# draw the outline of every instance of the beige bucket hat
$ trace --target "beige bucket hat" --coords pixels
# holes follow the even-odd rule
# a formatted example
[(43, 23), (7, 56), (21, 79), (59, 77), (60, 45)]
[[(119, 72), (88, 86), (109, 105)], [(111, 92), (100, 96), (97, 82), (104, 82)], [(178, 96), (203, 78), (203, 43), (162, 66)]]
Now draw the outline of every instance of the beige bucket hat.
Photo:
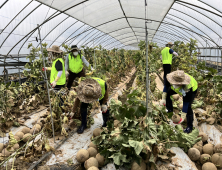
[(168, 45), (175, 45), (171, 42), (168, 42)]
[(52, 48), (48, 48), (47, 51), (49, 52), (62, 53), (64, 51), (60, 50), (60, 47), (56, 45), (53, 45)]
[(77, 94), (77, 99), (78, 97), (80, 101), (86, 103), (91, 103), (98, 100), (102, 95), (101, 91), (101, 87), (97, 81), (93, 79), (89, 78), (86, 79), (80, 82), (79, 86), (73, 89), (75, 90)]
[(176, 71), (175, 71), (169, 74), (167, 74), (167, 80), (168, 80), (170, 84), (175, 85), (188, 85), (190, 82), (191, 81), (189, 76), (186, 74), (185, 74), (183, 70), (178, 70)]

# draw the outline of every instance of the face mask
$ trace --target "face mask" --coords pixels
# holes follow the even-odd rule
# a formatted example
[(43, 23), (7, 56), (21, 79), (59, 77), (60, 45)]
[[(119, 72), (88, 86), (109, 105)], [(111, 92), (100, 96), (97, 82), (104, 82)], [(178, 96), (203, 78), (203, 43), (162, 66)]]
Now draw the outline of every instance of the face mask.
[(78, 55), (78, 52), (73, 52), (73, 55), (76, 56)]

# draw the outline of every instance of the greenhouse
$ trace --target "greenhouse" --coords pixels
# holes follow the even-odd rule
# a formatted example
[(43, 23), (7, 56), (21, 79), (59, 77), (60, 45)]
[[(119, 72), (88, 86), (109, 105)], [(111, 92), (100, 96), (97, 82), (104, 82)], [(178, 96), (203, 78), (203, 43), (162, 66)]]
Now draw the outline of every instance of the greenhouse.
[(222, 169), (222, 18), (222, 0), (87, 0), (0, 0), (0, 142), (0, 170), (103, 170), (217, 170)]

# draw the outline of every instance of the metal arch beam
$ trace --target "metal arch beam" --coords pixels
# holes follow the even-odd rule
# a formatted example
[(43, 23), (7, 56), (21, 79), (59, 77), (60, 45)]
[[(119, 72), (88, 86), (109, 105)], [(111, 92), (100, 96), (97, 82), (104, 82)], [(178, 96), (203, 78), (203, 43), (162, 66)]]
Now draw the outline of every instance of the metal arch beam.
[(6, 3), (10, 0), (5, 0), (5, 2), (0, 6), (0, 10)]
[[(171, 36), (167, 34), (161, 33), (161, 31), (159, 35), (155, 34), (156, 35), (160, 37), (162, 37), (167, 38), (172, 40), (174, 42), (179, 40), (175, 37)], [(154, 37), (153, 36), (153, 38), (154, 38)]]
[(155, 39), (166, 42), (167, 44), (168, 42), (168, 41), (161, 39), (155, 37), (154, 39)]
[[(186, 42), (190, 42), (190, 40), (187, 39), (187, 38), (182, 36), (182, 37), (179, 37), (178, 35), (177, 37), (181, 38), (182, 40)], [(160, 27), (156, 34), (161, 31), (162, 31), (162, 28)], [(169, 27), (165, 27), (165, 29)], [(172, 35), (170, 34), (170, 35)], [(161, 29), (161, 30), (160, 29)], [(176, 32), (176, 31), (175, 31)], [(180, 36), (181, 36), (181, 35)]]
[[(176, 9), (172, 8), (172, 10), (174, 10), (178, 12), (188, 16), (193, 19), (197, 21), (205, 26), (213, 32), (219, 36), (219, 38), (222, 38), (219, 34), (212, 29), (202, 22), (191, 16), (187, 14)], [(170, 15), (172, 15), (171, 13)]]
[[(106, 35), (100, 39), (96, 44), (97, 45), (101, 44), (100, 45), (105, 41), (103, 40), (107, 41), (107, 39), (112, 39), (112, 37), (108, 35)], [(90, 48), (92, 45), (91, 43)]]
[[(50, 31), (48, 33), (43, 39), (42, 37), (42, 43), (48, 35), (62, 23), (69, 18), (69, 16), (67, 17), (58, 24)], [(37, 45), (37, 48), (40, 44), (40, 43)]]
[[(199, 43), (204, 47), (204, 46), (201, 42), (200, 40), (199, 42), (198, 38), (193, 35), (191, 35), (191, 33), (185, 30), (182, 30), (191, 36), (192, 37), (193, 37), (197, 40), (198, 40)], [(176, 29), (175, 28), (176, 31), (181, 33), (182, 34), (186, 36), (185, 34), (180, 31)], [(171, 25), (167, 25), (169, 26), (165, 28), (169, 28), (171, 31)], [(197, 36), (204, 40), (205, 39), (201, 38), (203, 37), (197, 34)], [(173, 19), (170, 20), (174, 20), (172, 21), (177, 22)], [(183, 25), (182, 22), (181, 24)], [(173, 31), (173, 28), (172, 29)], [(195, 35), (196, 35), (196, 34), (195, 33)]]
[(190, 7), (190, 6), (185, 5), (178, 2), (175, 2), (178, 4), (187, 8), (189, 8), (194, 11), (204, 16), (212, 21), (221, 27), (222, 27), (222, 25), (210, 18), (210, 17), (199, 11)]
[(160, 40), (156, 39), (157, 40), (153, 40), (153, 42), (156, 42), (160, 44), (163, 44), (163, 46), (167, 45), (161, 41), (160, 43)]
[[(107, 34), (102, 35), (104, 36), (100, 36), (100, 38), (96, 40), (95, 46), (96, 45), (98, 45), (104, 38), (109, 37)], [(92, 45), (89, 45), (90, 48), (93, 44), (90, 44)], [(89, 41), (89, 43), (90, 43), (90, 42)], [(88, 43), (87, 42), (87, 44), (88, 44)]]
[[(30, 34), (31, 34), (36, 31), (39, 27), (43, 25), (52, 19), (60, 15), (61, 14), (62, 14), (68, 10), (70, 10), (70, 9), (82, 4), (83, 3), (89, 0), (85, 0), (77, 4), (72, 6), (73, 7), (70, 7), (63, 11), (60, 11), (54, 8), (52, 9), (54, 9), (58, 12), (59, 11), (60, 13), (54, 16), (50, 16), (47, 20), (43, 21), (44, 22), (38, 25), (40, 26), (38, 26), (31, 31), (25, 36), (21, 39), (11, 48), (7, 54), (8, 55), (22, 40), (23, 42), (23, 38), (24, 39)], [(49, 7), (51, 6), (44, 4), (45, 5)], [(36, 0), (36, 1), (40, 2), (37, 0)], [(42, 1), (41, 4), (43, 4)], [(71, 16), (72, 18), (74, 17), (72, 16)], [(68, 15), (67, 13), (66, 15)]]
[(127, 17), (125, 13), (121, 3), (120, 0), (118, 0), (118, 1), (120, 5), (120, 7), (127, 22), (129, 26), (132, 30), (132, 31), (134, 34), (137, 40), (138, 43), (138, 39), (132, 27), (129, 22)]
[[(36, 30), (37, 32), (37, 29), (31, 33), (29, 37), (28, 35), (28, 37), (24, 42), (20, 48), (18, 52), (19, 55), (22, 48), (24, 45), (28, 40), (35, 32)], [(57, 11), (53, 13), (50, 17), (56, 14), (58, 11)], [(26, 34), (25, 38), (27, 36)]]
[(69, 35), (63, 42), (60, 46), (65, 43), (66, 40), (74, 34), (80, 29), (84, 26), (86, 25), (84, 24), (81, 26), (76, 30)]
[[(204, 41), (203, 37), (211, 41), (208, 37), (205, 37), (205, 36), (195, 32), (196, 31), (190, 31), (196, 34), (201, 38), (202, 38), (204, 42), (205, 40)], [(187, 28), (189, 28), (187, 26), (180, 22), (172, 18), (168, 18), (167, 16), (167, 19), (171, 20), (180, 24)], [(191, 34), (190, 33), (190, 35), (191, 35)], [(194, 36), (193, 35), (193, 37), (194, 37)], [(208, 44), (209, 46), (209, 43)]]
[(50, 45), (49, 48), (58, 38), (70, 28), (78, 22), (80, 22), (78, 20), (72, 24), (66, 29), (55, 39), (54, 40)]
[[(91, 31), (87, 33), (84, 37), (77, 42), (76, 45), (80, 44), (78, 43), (80, 42), (94, 31), (96, 30), (94, 29), (91, 30)], [(77, 37), (76, 36), (76, 38), (77, 38)], [(71, 44), (71, 43), (70, 42), (70, 44)]]
[(217, 9), (214, 7), (206, 3), (201, 0), (199, 0), (200, 2), (212, 8), (222, 14), (222, 12)]
[[(84, 44), (86, 46), (86, 44), (89, 44), (87, 42), (89, 40), (90, 43), (90, 40), (92, 40), (92, 39), (89, 38), (92, 38), (93, 36), (98, 36), (101, 35), (101, 33), (104, 34), (103, 32), (100, 31), (96, 33), (94, 35), (88, 38), (84, 43), (81, 43)], [(96, 35), (97, 33), (100, 33), (98, 35)], [(95, 40), (95, 37), (93, 38), (93, 40)], [(95, 43), (95, 41), (94, 42)], [(90, 40), (89, 40), (90, 39)]]
[[(33, 0), (31, 0), (18, 14), (16, 14), (16, 16), (12, 19), (11, 20), (3, 29), (2, 32), (10, 25), (13, 20), (14, 22), (14, 20), (24, 9), (30, 5)], [(3, 5), (4, 5), (4, 4), (3, 3)]]
[(164, 20), (167, 15), (174, 4), (176, 2), (174, 1), (166, 13), (159, 25), (157, 29), (156, 30), (155, 34), (153, 35), (155, 36), (157, 32), (158, 31), (160, 26), (161, 26), (161, 24)]
[(42, 4), (40, 4), (36, 7), (23, 18), (12, 30), (4, 40), (0, 46), (1, 49), (2, 46), (11, 34), (25, 19), (31, 14), (32, 14), (32, 12), (39, 8)]
[[(102, 32), (98, 30), (97, 30), (97, 32), (93, 34), (93, 35), (89, 37), (82, 43), (81, 44), (80, 46), (85, 44), (89, 39), (96, 36), (100, 34)], [(81, 41), (82, 41), (82, 40), (81, 39)], [(99, 33), (99, 34), (98, 34), (98, 33)]]
[[(178, 18), (178, 19), (183, 21), (189, 24), (197, 29), (205, 35), (206, 35), (211, 42), (214, 42), (217, 46), (219, 45), (215, 42), (214, 41), (214, 40), (210, 38), (207, 34), (192, 24), (186, 21), (181, 18), (171, 14), (168, 14), (176, 18)], [(175, 22), (177, 22), (181, 24), (183, 24), (177, 21)], [(168, 18), (168, 17), (167, 16), (167, 18)], [(208, 42), (208, 44), (209, 44), (209, 43)]]
[[(222, 15), (220, 15), (216, 13), (204, 8), (190, 3), (178, 0), (174, 0), (178, 3), (179, 2), (187, 4), (201, 9), (211, 13), (220, 17), (222, 17)], [(209, 6), (214, 9), (213, 7), (212, 7), (208, 4), (205, 5)], [(203, 3), (205, 3), (200, 0), (199, 1)], [(217, 8), (216, 10), (218, 11)], [(221, 13), (221, 12), (220, 11), (220, 13)]]
[(88, 31), (92, 29), (87, 29), (91, 27), (89, 26), (87, 27), (87, 28), (80, 33), (73, 37), (73, 38), (72, 42), (71, 40), (69, 44), (67, 43), (69, 45), (73, 43), (79, 36)]
[[(110, 45), (111, 44), (117, 42), (121, 42), (116, 40), (116, 39), (110, 39), (112, 40), (107, 40), (103, 46), (105, 49), (105, 47)], [(111, 43), (108, 42), (112, 41), (111, 42)], [(135, 36), (130, 36), (133, 37)]]

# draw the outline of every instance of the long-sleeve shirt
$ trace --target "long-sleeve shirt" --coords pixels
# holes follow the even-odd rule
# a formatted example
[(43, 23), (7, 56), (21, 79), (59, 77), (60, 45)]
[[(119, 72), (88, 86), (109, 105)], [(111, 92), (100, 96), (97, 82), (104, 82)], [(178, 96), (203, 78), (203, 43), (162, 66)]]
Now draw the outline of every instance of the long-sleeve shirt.
[[(69, 67), (69, 54), (66, 55), (65, 66), (65, 71), (68, 71)], [(84, 66), (89, 67), (89, 63), (84, 56), (81, 56), (82, 62), (86, 65)], [(91, 68), (92, 70), (92, 67)]]

